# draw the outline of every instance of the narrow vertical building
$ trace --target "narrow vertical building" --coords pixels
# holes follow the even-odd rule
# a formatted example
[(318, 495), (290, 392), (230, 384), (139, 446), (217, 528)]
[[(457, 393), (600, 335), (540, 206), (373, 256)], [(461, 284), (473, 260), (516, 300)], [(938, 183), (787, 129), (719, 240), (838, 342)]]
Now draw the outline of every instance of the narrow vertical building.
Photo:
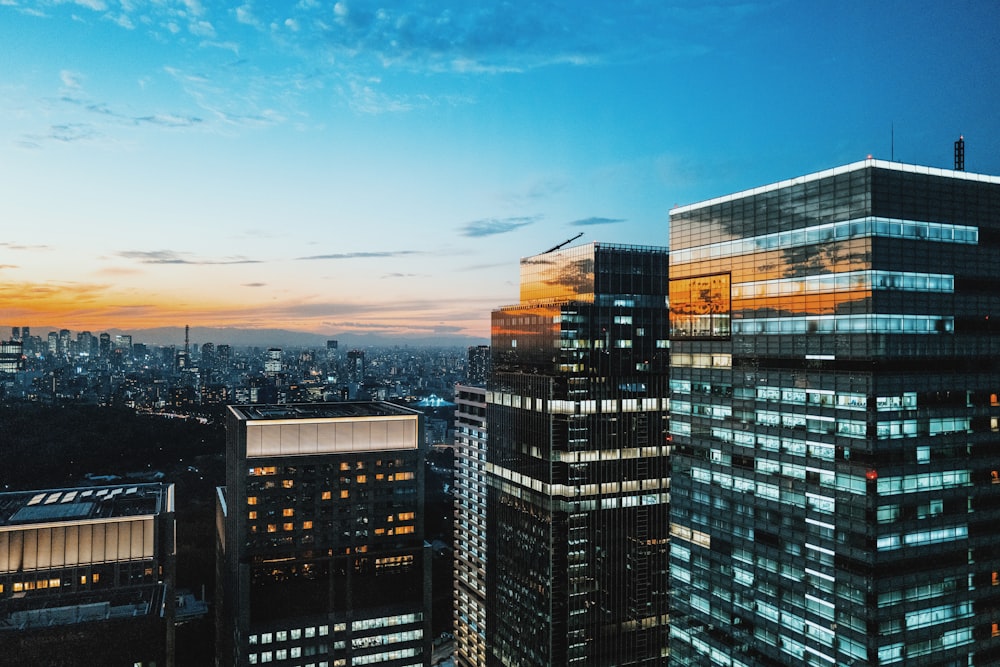
[(785, 665), (987, 665), (1000, 663), (1000, 335), (1000, 177), (868, 160), (684, 207), (671, 211), (671, 427), (673, 447), (671, 664), (758, 667)]
[(669, 457), (667, 434), (667, 251), (662, 248), (592, 243), (521, 259), (521, 302), (492, 313), (493, 369), (487, 395), (488, 446), (487, 451), (487, 664), (523, 667), (557, 665), (654, 665), (662, 662), (667, 646)]
[(218, 494), (218, 576), (217, 664), (238, 666), (264, 664), (327, 667), (376, 664), (398, 667), (431, 665), (429, 553), (423, 538), (423, 474), (420, 414), (385, 402), (229, 406), (227, 422), (227, 485)]
[(454, 485), (455, 509), (454, 534), (454, 659), (457, 667), (484, 667), (486, 652), (486, 494), (485, 473), (488, 432), (486, 420), (486, 390), (484, 386), (466, 385), (455, 385), (456, 405), (454, 431), (455, 466)]

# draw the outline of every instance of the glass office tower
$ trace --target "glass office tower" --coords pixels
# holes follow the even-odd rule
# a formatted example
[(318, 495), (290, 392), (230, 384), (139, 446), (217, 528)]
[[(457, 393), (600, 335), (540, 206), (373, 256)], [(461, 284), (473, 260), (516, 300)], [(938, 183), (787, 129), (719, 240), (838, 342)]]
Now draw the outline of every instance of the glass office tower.
[(521, 304), (496, 310), (492, 318), (493, 369), (487, 395), (488, 446), (487, 451), (487, 664), (526, 667), (541, 665), (660, 665), (667, 644), (667, 621), (669, 450), (667, 436), (667, 251), (660, 248), (593, 243), (525, 258), (521, 263)]
[(1000, 254), (1000, 178), (868, 160), (671, 211), (671, 429), (673, 443), (671, 664), (746, 667), (781, 665), (986, 665), (1000, 662), (1000, 356)]
[(299, 667), (341, 667), (378, 664), (388, 667), (427, 667), (431, 664), (429, 546), (424, 542), (422, 416), (413, 410), (382, 402), (227, 406), (227, 485), (217, 490), (217, 664), (238, 667), (267, 663)]

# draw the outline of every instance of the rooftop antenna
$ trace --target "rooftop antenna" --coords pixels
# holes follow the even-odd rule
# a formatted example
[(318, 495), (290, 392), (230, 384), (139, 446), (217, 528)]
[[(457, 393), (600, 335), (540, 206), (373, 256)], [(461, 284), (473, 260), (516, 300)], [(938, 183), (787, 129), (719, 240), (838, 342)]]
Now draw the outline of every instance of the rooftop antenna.
[(891, 161), (894, 161), (894, 123), (891, 123)]
[(960, 135), (959, 139), (954, 144), (954, 171), (965, 171), (965, 151), (964, 136)]
[(561, 248), (584, 235), (582, 231), (575, 236), (539, 254), (546, 254), (552, 252)]

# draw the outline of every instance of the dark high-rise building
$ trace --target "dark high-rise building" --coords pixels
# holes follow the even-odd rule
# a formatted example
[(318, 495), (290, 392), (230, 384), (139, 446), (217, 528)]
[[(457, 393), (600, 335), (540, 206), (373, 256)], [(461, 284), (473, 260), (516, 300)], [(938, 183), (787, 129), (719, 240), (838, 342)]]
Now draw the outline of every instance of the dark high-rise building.
[(674, 447), (671, 519), (672, 558), (671, 663), (679, 665), (904, 665), (908, 667), (999, 664), (1000, 655), (1000, 328), (993, 322), (1000, 308), (1000, 177), (868, 160), (672, 210), (671, 215), (671, 429)]
[(431, 665), (429, 548), (424, 543), (421, 419), (419, 413), (387, 403), (294, 404), (290, 405), (229, 406), (227, 421), (227, 484), (218, 494), (218, 527), (217, 664), (239, 666), (272, 663), (284, 665), (382, 665), (402, 667)]
[(230, 370), (232, 359), (231, 345), (225, 344), (219, 344), (216, 349), (216, 354), (215, 358), (216, 362), (215, 368), (221, 371), (226, 372)]
[(667, 437), (668, 348), (666, 299), (668, 256), (663, 248), (593, 243), (521, 259), (521, 303), (492, 313), (492, 372), (487, 395), (487, 607), (486, 664), (524, 667), (548, 665), (661, 665), (667, 649), (669, 452)]
[(99, 344), (98, 348), (100, 357), (105, 359), (109, 357), (111, 352), (111, 338), (109, 333), (101, 333), (99, 336)]
[(490, 347), (486, 345), (472, 346), (468, 348), (468, 383), (472, 385), (480, 385), (485, 386), (490, 374), (491, 367), (490, 360)]
[(0, 502), (0, 665), (174, 665), (175, 558), (174, 486), (162, 484), (132, 485), (2, 493)]
[(200, 347), (199, 368), (202, 372), (215, 370), (216, 356), (215, 345), (210, 342), (206, 342)]
[(22, 341), (13, 339), (9, 341), (0, 341), (0, 374), (7, 373), (16, 373), (25, 369), (25, 358)]
[(359, 384), (364, 382), (366, 371), (365, 358), (365, 354), (364, 350), (355, 349), (348, 352), (347, 357), (347, 364), (346, 373), (348, 381)]
[(93, 353), (95, 339), (90, 331), (82, 331), (77, 334), (76, 343), (76, 351), (77, 355), (90, 357)]
[(486, 391), (483, 386), (455, 385), (455, 398), (454, 448), (455, 454), (454, 492), (455, 502), (454, 543), (454, 659), (457, 667), (483, 667), (486, 663), (486, 494), (485, 474), (487, 441), (486, 408)]

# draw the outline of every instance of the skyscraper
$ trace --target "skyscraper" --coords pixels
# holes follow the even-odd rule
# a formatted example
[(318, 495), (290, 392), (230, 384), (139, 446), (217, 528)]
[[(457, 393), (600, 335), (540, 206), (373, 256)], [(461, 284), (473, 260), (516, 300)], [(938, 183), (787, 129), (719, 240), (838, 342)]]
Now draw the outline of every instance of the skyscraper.
[(1000, 663), (1000, 329), (991, 320), (1000, 310), (1000, 178), (875, 160), (864, 161), (676, 209), (671, 212), (671, 429), (674, 446), (671, 519), (672, 555), (671, 663), (747, 667), (782, 665), (984, 665)]
[(175, 561), (174, 486), (161, 483), (0, 493), (0, 665), (174, 665), (174, 583)]
[(490, 371), (490, 347), (486, 345), (468, 347), (468, 383), (471, 385), (485, 385), (489, 377)]
[(431, 665), (429, 550), (423, 539), (423, 475), (420, 414), (388, 403), (229, 406), (227, 421), (227, 482), (218, 495), (219, 585), (217, 627), (217, 664), (242, 666), (268, 663), (322, 667), (375, 664), (402, 667)]
[(454, 546), (454, 657), (457, 667), (483, 667), (486, 663), (485, 653), (486, 633), (486, 493), (485, 474), (487, 441), (486, 406), (486, 388), (481, 386), (456, 385), (454, 439), (455, 461), (454, 489), (455, 499)]
[(667, 251), (661, 248), (592, 243), (521, 259), (521, 302), (492, 313), (493, 371), (488, 385), (487, 510), (487, 664), (526, 667), (537, 665), (660, 665), (667, 645), (669, 446), (667, 442)]

